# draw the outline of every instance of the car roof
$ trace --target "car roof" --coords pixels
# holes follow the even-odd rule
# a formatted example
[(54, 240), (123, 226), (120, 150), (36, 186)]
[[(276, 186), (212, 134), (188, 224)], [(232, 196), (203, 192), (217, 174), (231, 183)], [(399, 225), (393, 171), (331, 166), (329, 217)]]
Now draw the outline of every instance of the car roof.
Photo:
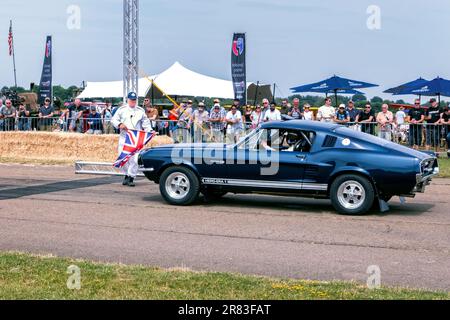
[(316, 121), (304, 120), (290, 120), (286, 121), (274, 121), (263, 123), (260, 127), (264, 129), (270, 128), (279, 129), (297, 129), (317, 131), (331, 131), (335, 129), (341, 125), (333, 123), (329, 123)]

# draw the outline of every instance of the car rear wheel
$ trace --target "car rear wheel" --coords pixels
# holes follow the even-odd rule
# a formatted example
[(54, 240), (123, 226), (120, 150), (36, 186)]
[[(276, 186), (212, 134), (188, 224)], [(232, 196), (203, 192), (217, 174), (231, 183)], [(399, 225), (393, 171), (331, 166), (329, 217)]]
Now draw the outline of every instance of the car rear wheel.
[(169, 203), (175, 205), (188, 205), (194, 202), (198, 197), (200, 186), (198, 178), (190, 169), (183, 167), (170, 167), (163, 172), (160, 178), (160, 192), (164, 199)]
[(375, 198), (373, 185), (367, 179), (358, 175), (341, 175), (332, 184), (330, 190), (330, 197), (333, 205), (337, 212), (341, 214), (356, 215), (364, 214), (371, 208)]

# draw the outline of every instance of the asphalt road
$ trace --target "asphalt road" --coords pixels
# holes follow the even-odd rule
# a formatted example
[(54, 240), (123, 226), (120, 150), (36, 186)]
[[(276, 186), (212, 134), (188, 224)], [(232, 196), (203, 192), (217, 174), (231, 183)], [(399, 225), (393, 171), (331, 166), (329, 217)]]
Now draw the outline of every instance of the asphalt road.
[(325, 280), (340, 279), (366, 283), (368, 265), (380, 266), (382, 284), (408, 287), (450, 290), (450, 180), (435, 179), (426, 194), (422, 194), (402, 205), (397, 199), (391, 200), (391, 212), (384, 214), (375, 212), (359, 217), (340, 216), (336, 214), (328, 201), (307, 199), (249, 195), (229, 195), (216, 202), (206, 203), (201, 200), (191, 207), (175, 207), (167, 205), (160, 196), (157, 185), (142, 179), (137, 182), (137, 187), (133, 189), (122, 187), (120, 177), (76, 176), (72, 167), (9, 165), (0, 165), (0, 251), (13, 250), (101, 261), (169, 267), (180, 267), (201, 270), (226, 271), (274, 276)]

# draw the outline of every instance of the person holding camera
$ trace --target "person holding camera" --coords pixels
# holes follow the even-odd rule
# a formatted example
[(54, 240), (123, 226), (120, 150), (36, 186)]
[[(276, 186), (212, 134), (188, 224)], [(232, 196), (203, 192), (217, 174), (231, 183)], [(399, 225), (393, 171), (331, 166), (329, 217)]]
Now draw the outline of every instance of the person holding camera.
[(30, 129), (30, 123), (29, 119), (30, 115), (30, 112), (22, 102), (19, 106), (18, 113), (18, 130), (21, 131), (29, 131)]

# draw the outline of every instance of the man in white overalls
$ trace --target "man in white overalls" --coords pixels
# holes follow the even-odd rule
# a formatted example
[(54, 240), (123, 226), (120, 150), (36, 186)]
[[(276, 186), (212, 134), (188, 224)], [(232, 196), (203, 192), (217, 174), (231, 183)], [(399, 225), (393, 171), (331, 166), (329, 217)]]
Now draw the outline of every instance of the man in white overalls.
[[(119, 155), (121, 154), (125, 142), (127, 130), (137, 130), (151, 132), (152, 128), (150, 121), (146, 115), (145, 110), (137, 105), (138, 98), (136, 93), (130, 92), (128, 95), (128, 103), (117, 110), (111, 121), (111, 122), (116, 129), (120, 129), (119, 148), (118, 146)], [(138, 153), (130, 159), (122, 168), (125, 174), (123, 184), (131, 187), (135, 186), (134, 180), (138, 173)]]

